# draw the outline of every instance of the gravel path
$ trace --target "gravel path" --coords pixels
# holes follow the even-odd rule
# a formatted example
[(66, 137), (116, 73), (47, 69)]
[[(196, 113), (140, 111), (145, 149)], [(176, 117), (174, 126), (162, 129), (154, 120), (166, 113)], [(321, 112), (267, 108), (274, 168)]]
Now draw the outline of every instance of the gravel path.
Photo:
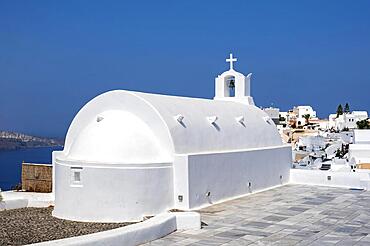
[(47, 208), (26, 208), (3, 211), (0, 212), (0, 245), (21, 245), (59, 239), (70, 237), (83, 235), (112, 229), (128, 225), (133, 223), (94, 223), (76, 222), (54, 218), (51, 214), (53, 207)]

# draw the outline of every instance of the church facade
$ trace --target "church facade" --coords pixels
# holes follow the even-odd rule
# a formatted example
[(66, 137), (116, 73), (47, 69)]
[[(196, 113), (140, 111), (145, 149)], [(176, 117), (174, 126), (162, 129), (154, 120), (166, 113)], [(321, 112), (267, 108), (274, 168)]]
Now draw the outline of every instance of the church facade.
[(79, 221), (106, 222), (139, 221), (145, 216), (155, 215), (173, 209), (192, 210), (247, 194), (287, 183), (291, 164), (291, 147), (283, 144), (276, 127), (268, 115), (254, 105), (250, 92), (251, 74), (245, 76), (233, 69), (233, 62), (237, 60), (230, 55), (230, 69), (215, 79), (215, 96), (213, 100), (162, 95), (120, 90), (111, 91), (98, 96), (86, 104), (75, 117), (70, 126), (66, 138), (64, 149), (53, 153), (55, 207), (52, 215), (60, 218)]

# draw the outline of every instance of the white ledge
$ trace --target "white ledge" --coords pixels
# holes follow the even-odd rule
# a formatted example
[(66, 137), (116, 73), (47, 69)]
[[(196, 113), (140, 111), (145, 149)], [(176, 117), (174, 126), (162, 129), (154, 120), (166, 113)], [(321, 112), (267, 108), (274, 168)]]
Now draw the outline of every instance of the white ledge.
[(61, 245), (65, 246), (74, 245), (121, 245), (130, 246), (142, 244), (161, 238), (177, 230), (200, 229), (201, 225), (200, 216), (197, 212), (180, 212), (178, 213), (165, 213), (156, 216), (143, 222), (111, 230), (75, 237), (56, 240), (32, 244), (31, 245), (43, 246), (48, 245)]

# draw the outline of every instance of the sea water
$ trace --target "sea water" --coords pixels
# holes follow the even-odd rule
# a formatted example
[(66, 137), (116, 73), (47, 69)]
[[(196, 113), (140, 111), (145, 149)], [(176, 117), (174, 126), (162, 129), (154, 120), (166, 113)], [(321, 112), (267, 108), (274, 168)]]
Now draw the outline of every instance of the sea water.
[(8, 190), (21, 182), (21, 172), (22, 162), (36, 163), (43, 164), (51, 164), (51, 159), (52, 151), (57, 150), (62, 150), (62, 147), (41, 147), (37, 148), (31, 148), (15, 150), (0, 150), (0, 188), (3, 190)]

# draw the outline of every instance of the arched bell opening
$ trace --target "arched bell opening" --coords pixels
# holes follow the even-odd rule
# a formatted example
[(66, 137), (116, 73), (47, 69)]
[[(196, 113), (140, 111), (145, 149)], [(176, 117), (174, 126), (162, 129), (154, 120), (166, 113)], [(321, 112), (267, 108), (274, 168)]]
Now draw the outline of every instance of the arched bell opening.
[(226, 77), (225, 78), (225, 82), (224, 80), (225, 86), (225, 91), (226, 97), (235, 97), (235, 76), (228, 76)]

